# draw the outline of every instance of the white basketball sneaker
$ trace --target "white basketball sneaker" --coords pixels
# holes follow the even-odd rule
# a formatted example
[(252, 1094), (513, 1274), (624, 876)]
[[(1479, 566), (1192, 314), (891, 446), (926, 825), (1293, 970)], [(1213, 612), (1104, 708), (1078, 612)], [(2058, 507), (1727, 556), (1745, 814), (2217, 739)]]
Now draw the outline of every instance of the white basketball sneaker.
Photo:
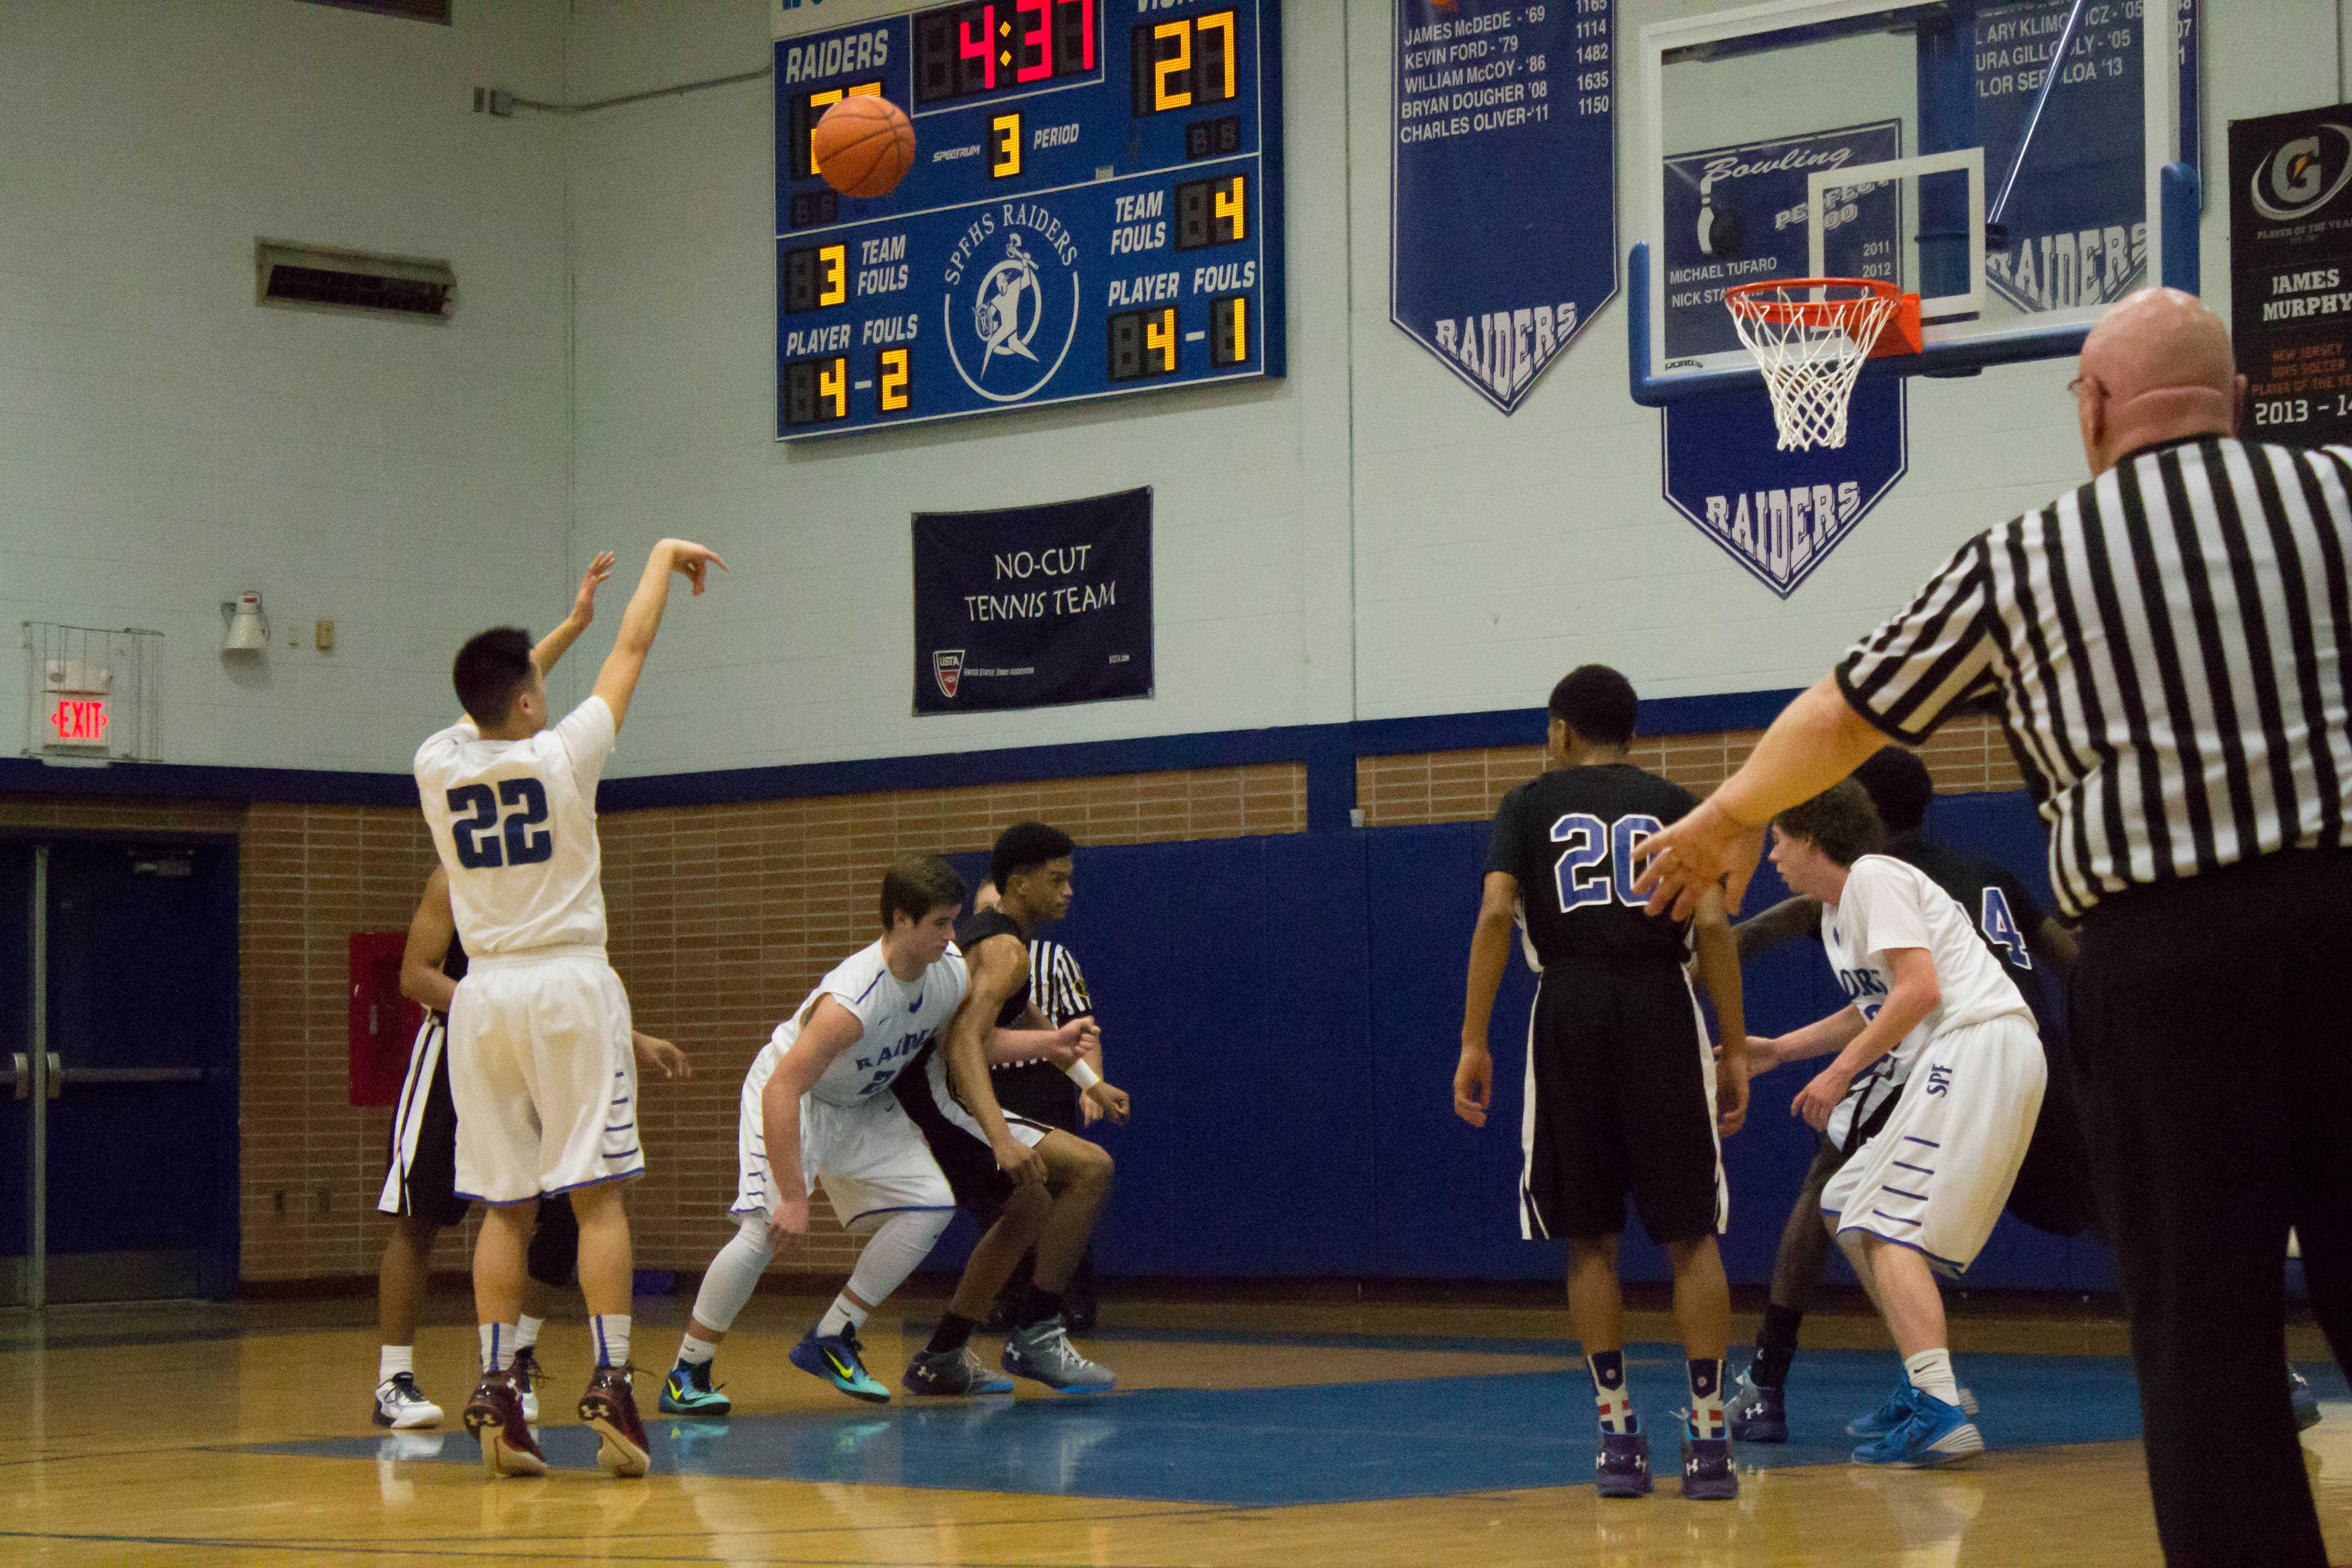
[(397, 1430), (405, 1430), (439, 1426), (444, 1419), (444, 1410), (423, 1395), (412, 1373), (403, 1372), (384, 1381), (376, 1387), (372, 1418), (374, 1425)]

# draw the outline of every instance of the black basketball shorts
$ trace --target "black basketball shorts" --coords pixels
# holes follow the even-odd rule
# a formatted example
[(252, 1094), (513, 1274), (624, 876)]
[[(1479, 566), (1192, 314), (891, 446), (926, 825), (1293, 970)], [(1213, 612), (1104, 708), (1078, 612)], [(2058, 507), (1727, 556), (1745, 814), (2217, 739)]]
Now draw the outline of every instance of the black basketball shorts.
[(1549, 969), (1541, 980), (1530, 1023), (1520, 1207), (1524, 1237), (1593, 1238), (1622, 1233), (1629, 1197), (1646, 1234), (1660, 1243), (1719, 1234), (1727, 1221), (1727, 1200), (1715, 1123), (1713, 1060), (1693, 993), (1679, 965), (1664, 963), (1635, 968)]

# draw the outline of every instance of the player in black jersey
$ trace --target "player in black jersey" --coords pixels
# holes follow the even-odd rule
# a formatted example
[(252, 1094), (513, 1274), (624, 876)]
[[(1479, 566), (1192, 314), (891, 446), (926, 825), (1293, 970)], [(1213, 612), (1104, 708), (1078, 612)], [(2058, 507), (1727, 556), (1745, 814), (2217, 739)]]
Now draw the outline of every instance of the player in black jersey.
[[(1684, 1496), (1717, 1500), (1738, 1497), (1724, 1416), (1723, 1360), (1729, 1331), (1729, 1294), (1716, 1240), (1728, 1216), (1718, 1139), (1738, 1129), (1746, 1109), (1744, 1024), (1737, 959), (1720, 893), (1709, 893), (1694, 922), (1648, 916), (1632, 888), (1637, 846), (1698, 804), (1691, 794), (1624, 761), (1639, 710), (1633, 686), (1615, 669), (1589, 664), (1567, 675), (1550, 694), (1546, 773), (1507, 795), (1496, 816), (1470, 963), (1454, 1107), (1472, 1126), (1485, 1125), (1493, 1090), (1488, 1026), (1516, 920), (1540, 982), (1530, 1022), (1520, 1209), (1524, 1237), (1568, 1238), (1570, 1316), (1592, 1373), (1601, 1421), (1596, 1489), (1603, 1497), (1640, 1496), (1652, 1489), (1647, 1448), (1625, 1386), (1617, 1249), (1629, 1194), (1647, 1233), (1668, 1250), (1675, 1268), (1675, 1310), (1689, 1359), (1690, 1413), (1682, 1450)], [(1711, 1049), (1685, 968), (1694, 945), (1723, 1037), (1719, 1062)]]
[[(1000, 892), (999, 906), (967, 919), (957, 936), (968, 970), (967, 996), (943, 1035), (892, 1088), (920, 1129), (961, 1205), (988, 1228), (967, 1263), (949, 1311), (901, 1381), (917, 1394), (961, 1394), (972, 1365), (963, 1352), (971, 1332), (1025, 1252), (1035, 1247), (1034, 1276), (1000, 1362), (1005, 1371), (1068, 1393), (1103, 1392), (1114, 1384), (1115, 1375), (1072, 1347), (1062, 1318), (1063, 1298), (1110, 1189), (1114, 1166), (1109, 1154), (1089, 1141), (1003, 1110), (991, 1082), (987, 1047), (992, 1030), (1002, 1027), (1048, 1028), (1033, 1000), (1027, 942), (1034, 931), (1066, 914), (1071, 900), (1074, 842), (1056, 828), (1030, 821), (1005, 829), (992, 851), (991, 878)], [(1066, 1068), (1105, 1114), (1124, 1122), (1129, 1100), (1079, 1058)]]

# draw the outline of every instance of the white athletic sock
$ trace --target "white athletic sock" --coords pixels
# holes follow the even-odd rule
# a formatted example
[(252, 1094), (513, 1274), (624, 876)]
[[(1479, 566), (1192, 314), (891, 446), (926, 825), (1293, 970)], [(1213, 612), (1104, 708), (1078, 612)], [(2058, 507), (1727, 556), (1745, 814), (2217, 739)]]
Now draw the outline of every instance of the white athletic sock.
[(1914, 1388), (1948, 1405), (1958, 1405), (1958, 1390), (1948, 1349), (1937, 1348), (1906, 1358), (1905, 1363), (1907, 1374)]
[(743, 1215), (738, 1234), (722, 1247), (707, 1268), (692, 1309), (694, 1321), (715, 1330), (728, 1331), (755, 1289), (772, 1255), (765, 1214)]
[(595, 1345), (598, 1366), (623, 1366), (628, 1363), (631, 1319), (630, 1314), (591, 1314), (592, 1342)]
[(682, 1338), (677, 1359), (679, 1363), (690, 1366), (708, 1364), (714, 1359), (717, 1345), (688, 1333)]
[(478, 1331), (483, 1368), (486, 1373), (504, 1371), (511, 1363), (516, 1330), (512, 1324), (478, 1324)]
[(835, 1336), (862, 1327), (869, 1314), (868, 1310), (859, 1306), (845, 1292), (837, 1296), (831, 1306), (819, 1321), (814, 1331), (820, 1338)]
[(871, 1309), (856, 1307), (848, 1299), (850, 1294), (875, 1305), (887, 1299), (930, 1253), (952, 1217), (952, 1210), (917, 1209), (892, 1215), (879, 1225), (865, 1245), (844, 1294), (837, 1298), (817, 1327), (818, 1335), (838, 1334), (845, 1327), (862, 1327)]
[(519, 1350), (533, 1346), (543, 1325), (543, 1319), (524, 1315), (519, 1318), (516, 1331), (515, 1348)]
[(399, 1373), (413, 1373), (413, 1345), (384, 1345), (380, 1347), (379, 1366), (379, 1384), (387, 1381)]

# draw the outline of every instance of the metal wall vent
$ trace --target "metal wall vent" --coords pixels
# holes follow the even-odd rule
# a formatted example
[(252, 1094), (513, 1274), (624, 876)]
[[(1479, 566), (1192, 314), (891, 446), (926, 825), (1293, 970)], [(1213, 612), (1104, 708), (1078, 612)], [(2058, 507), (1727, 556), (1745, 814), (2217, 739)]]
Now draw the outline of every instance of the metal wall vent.
[(263, 239), (256, 241), (257, 303), (266, 305), (399, 316), (411, 319), (446, 320), (454, 311), (456, 282), (454, 272), (447, 263), (425, 258), (386, 257)]

